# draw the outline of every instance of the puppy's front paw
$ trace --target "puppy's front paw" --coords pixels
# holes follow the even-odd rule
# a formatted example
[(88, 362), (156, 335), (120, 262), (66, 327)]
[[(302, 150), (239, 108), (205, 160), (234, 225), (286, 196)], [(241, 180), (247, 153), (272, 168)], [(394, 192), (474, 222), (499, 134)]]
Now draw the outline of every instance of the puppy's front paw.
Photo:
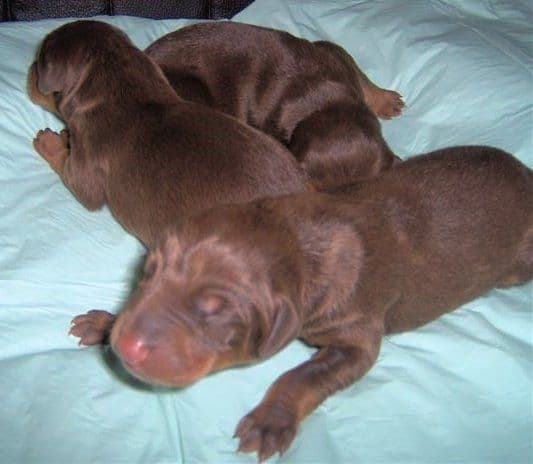
[(65, 129), (58, 134), (47, 127), (45, 130), (40, 130), (36, 135), (33, 141), (33, 145), (35, 149), (50, 165), (58, 174), (62, 173), (64, 163), (69, 153), (68, 142), (68, 133)]
[(106, 343), (115, 319), (115, 315), (103, 310), (91, 310), (86, 313), (76, 316), (71, 323), (72, 325), (69, 331), (70, 334), (80, 338), (79, 345), (93, 345)]
[(296, 414), (289, 408), (281, 404), (271, 403), (262, 403), (243, 418), (238, 425), (235, 434), (240, 440), (238, 451), (245, 452), (252, 452), (256, 451), (260, 462), (265, 460), (277, 452), (281, 455), (287, 450), (296, 435), (297, 427), (297, 423)]

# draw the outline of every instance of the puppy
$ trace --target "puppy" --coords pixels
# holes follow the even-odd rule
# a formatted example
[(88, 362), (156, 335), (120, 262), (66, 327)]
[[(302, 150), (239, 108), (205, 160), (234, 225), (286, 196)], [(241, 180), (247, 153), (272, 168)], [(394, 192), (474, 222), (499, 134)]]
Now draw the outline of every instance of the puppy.
[(68, 131), (57, 134), (49, 130), (39, 131), (34, 142), (35, 149), (45, 158), (80, 202), (92, 211), (107, 204), (120, 223), (147, 245), (154, 243), (162, 229), (177, 218), (202, 210), (216, 203), (245, 201), (256, 198), (305, 191), (309, 186), (308, 179), (290, 152), (277, 141), (229, 116), (204, 106), (185, 101), (177, 96), (157, 65), (140, 50), (134, 46), (123, 32), (105, 23), (94, 21), (78, 21), (61, 26), (46, 37), (29, 72), (28, 85), (30, 95), (35, 102), (56, 113), (65, 121)]
[(311, 193), (215, 208), (175, 227), (147, 256), (142, 281), (115, 322), (110, 314), (97, 310), (74, 318), (72, 331), (85, 344), (96, 343), (111, 331), (111, 346), (128, 370), (145, 382), (181, 387), (228, 366), (255, 362), (272, 355), (297, 337), (318, 348), (317, 353), (308, 361), (278, 377), (258, 406), (242, 419), (237, 428), (241, 451), (257, 451), (261, 460), (288, 448), (302, 419), (331, 394), (361, 378), (376, 361), (383, 335), (415, 329), (493, 288), (521, 284), (533, 278), (533, 172), (504, 151), (487, 147), (455, 147), (408, 160), (378, 177), (332, 194)]
[(372, 176), (391, 166), (396, 158), (383, 138), (377, 116), (389, 118), (400, 114), (404, 103), (398, 93), (376, 87), (358, 67), (350, 55), (340, 47), (330, 42), (312, 42), (294, 37), (286, 32), (238, 23), (219, 22), (195, 24), (166, 35), (147, 48), (146, 52), (161, 68), (177, 93), (185, 99), (216, 108), (278, 139), (290, 149), (310, 176), (316, 188), (322, 190)]

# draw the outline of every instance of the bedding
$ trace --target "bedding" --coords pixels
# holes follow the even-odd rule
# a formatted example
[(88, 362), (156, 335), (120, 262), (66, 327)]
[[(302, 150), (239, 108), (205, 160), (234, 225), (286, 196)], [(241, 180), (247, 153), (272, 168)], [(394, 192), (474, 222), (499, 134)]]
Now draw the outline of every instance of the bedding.
[[(236, 453), (237, 441), (231, 437), (240, 418), (259, 402), (267, 387), (283, 372), (307, 359), (314, 349), (296, 341), (274, 357), (254, 366), (224, 370), (180, 391), (146, 386), (131, 379), (105, 349), (80, 347), (67, 334), (71, 317), (94, 307), (118, 312), (135, 282), (136, 269), (146, 250), (117, 224), (107, 210), (89, 212), (80, 205), (31, 146), (35, 133), (46, 126), (60, 131), (62, 122), (30, 102), (25, 91), (26, 74), (38, 43), (49, 32), (69, 20), (51, 18), (40, 22), (0, 23), (0, 315), (0, 463), (125, 463), (256, 462), (256, 456)], [(413, 332), (386, 337), (376, 366), (357, 384), (331, 397), (305, 420), (291, 448), (284, 455), (271, 458), (271, 462), (376, 463), (521, 463), (533, 460), (532, 440), (533, 390), (533, 283), (511, 289), (496, 290)], [(400, 91), (407, 105), (402, 117), (382, 122), (384, 135), (393, 150), (404, 157), (456, 144), (489, 144), (508, 151), (533, 168), (533, 104), (532, 9), (527, 1), (498, 0), (473, 2), (434, 0), (363, 1), (357, 0), (256, 0), (233, 20), (282, 29), (311, 40), (331, 40), (343, 46), (378, 85)], [(97, 18), (122, 28), (142, 49), (161, 36), (193, 20), (155, 20), (122, 16)]]

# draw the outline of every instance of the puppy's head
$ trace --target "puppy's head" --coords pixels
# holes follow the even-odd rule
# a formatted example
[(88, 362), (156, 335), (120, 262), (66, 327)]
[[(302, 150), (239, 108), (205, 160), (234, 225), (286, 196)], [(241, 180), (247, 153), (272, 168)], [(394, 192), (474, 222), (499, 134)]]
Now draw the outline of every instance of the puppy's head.
[(189, 241), (171, 233), (146, 258), (144, 275), (132, 297), (116, 321), (111, 336), (111, 346), (128, 370), (135, 376), (148, 383), (177, 387), (189, 384), (211, 372), (233, 365), (248, 363), (272, 355), (297, 336), (300, 322), (297, 312), (290, 298), (275, 289), (268, 267), (259, 251), (243, 248), (230, 240), (208, 235), (201, 239)]
[(90, 77), (90, 63), (96, 59), (105, 57), (107, 51), (123, 47), (125, 43), (130, 43), (126, 35), (118, 29), (105, 23), (94, 21), (77, 21), (67, 24), (53, 31), (45, 37), (37, 52), (35, 60), (30, 67), (28, 75), (28, 92), (32, 101), (59, 115), (59, 102), (78, 87), (82, 81)]

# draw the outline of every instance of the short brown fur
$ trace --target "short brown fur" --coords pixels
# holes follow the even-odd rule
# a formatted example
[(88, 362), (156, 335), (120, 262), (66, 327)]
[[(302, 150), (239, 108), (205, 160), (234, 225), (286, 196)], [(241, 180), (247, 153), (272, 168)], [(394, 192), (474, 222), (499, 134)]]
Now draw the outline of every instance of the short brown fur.
[(118, 29), (105, 23), (94, 21), (77, 21), (63, 26), (49, 34), (42, 43), (28, 77), (28, 88), (33, 101), (60, 115), (66, 124), (68, 132), (57, 134), (48, 129), (38, 133), (34, 143), (36, 149), (58, 173), (65, 184), (85, 207), (92, 210), (107, 204), (124, 227), (147, 244), (154, 243), (163, 228), (180, 217), (203, 210), (215, 204), (245, 201), (257, 198), (304, 191), (311, 187), (307, 177), (288, 150), (272, 138), (215, 110), (186, 101), (178, 97), (159, 68)]
[(111, 345), (132, 374), (147, 382), (175, 386), (187, 385), (214, 370), (267, 358), (297, 337), (320, 349), (309, 361), (281, 375), (267, 392), (261, 403), (242, 420), (236, 430), (242, 451), (257, 451), (261, 460), (288, 448), (302, 419), (332, 393), (353, 383), (367, 372), (376, 361), (384, 334), (415, 329), (496, 287), (527, 282), (533, 278), (533, 172), (510, 155), (491, 147), (454, 147), (411, 159), (378, 177), (332, 193), (310, 193), (217, 208), (176, 226), (147, 257), (144, 278), (117, 319), (102, 311), (76, 317), (71, 331), (85, 344), (101, 342), (111, 331)]
[(388, 168), (397, 160), (382, 136), (380, 124), (376, 117), (389, 118), (400, 114), (404, 105), (401, 96), (396, 92), (379, 88), (363, 73), (349, 54), (338, 45), (325, 41), (311, 42), (282, 31), (233, 22), (216, 22), (191, 25), (164, 36), (147, 48), (146, 52), (161, 68), (175, 90), (182, 98), (218, 109), (278, 139), (290, 149), (310, 176), (316, 188), (320, 190), (370, 177)]

